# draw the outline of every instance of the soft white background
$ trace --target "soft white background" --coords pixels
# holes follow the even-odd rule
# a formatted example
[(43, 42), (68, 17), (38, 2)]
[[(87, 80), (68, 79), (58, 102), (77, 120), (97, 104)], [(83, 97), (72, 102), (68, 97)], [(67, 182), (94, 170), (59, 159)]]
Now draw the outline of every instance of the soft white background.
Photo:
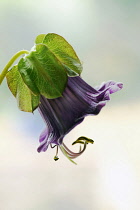
[[(89, 209), (100, 210), (139, 210), (140, 178), (140, 155), (139, 151), (140, 145), (139, 141), (140, 131), (139, 127), (140, 123), (140, 99), (139, 95), (140, 89), (139, 83), (140, 73), (140, 48), (139, 44), (140, 30), (140, 4), (138, 0), (58, 0), (33, 0), (15, 1), (1, 0), (0, 5), (0, 66), (1, 70), (13, 54), (22, 49), (30, 50), (34, 43), (35, 37), (41, 33), (57, 33), (66, 38), (69, 43), (73, 46), (82, 62), (84, 68), (82, 76), (87, 82), (93, 86), (99, 85), (102, 81), (113, 80), (124, 82), (124, 89), (111, 96), (111, 100), (98, 116), (94, 117), (87, 117), (84, 122), (73, 130), (65, 139), (65, 143), (69, 145), (80, 136), (84, 135), (91, 138), (95, 141), (94, 145), (89, 145), (84, 154), (76, 160), (77, 166), (74, 165), (59, 153), (60, 160), (56, 162), (53, 159), (55, 153), (55, 149), (50, 149), (45, 153), (37, 154), (36, 149), (38, 146), (38, 138), (45, 125), (36, 110), (34, 115), (27, 113), (20, 112), (16, 105), (16, 101), (8, 89), (5, 80), (0, 88), (0, 210), (85, 210)], [(79, 148), (73, 146), (75, 150)]]

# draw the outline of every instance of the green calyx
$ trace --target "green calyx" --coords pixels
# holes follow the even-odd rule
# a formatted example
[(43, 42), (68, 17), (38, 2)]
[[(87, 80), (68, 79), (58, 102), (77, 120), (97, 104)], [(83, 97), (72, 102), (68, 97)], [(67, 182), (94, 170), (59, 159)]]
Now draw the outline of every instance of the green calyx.
[[(30, 52), (25, 50), (20, 51), (14, 55), (5, 67), (0, 75), (0, 85), (6, 76), (8, 85), (10, 90), (17, 100), (19, 109), (26, 112), (32, 112), (38, 107), (40, 95), (42, 95), (49, 99), (53, 99), (56, 98), (61, 97), (64, 91), (67, 84), (68, 76), (76, 76), (80, 75), (82, 70), (82, 66), (80, 61), (73, 48), (63, 37), (53, 33), (48, 34), (42, 34), (37, 36), (35, 40), (35, 45)], [(25, 53), (26, 55), (20, 59), (17, 65), (11, 67), (17, 58)]]

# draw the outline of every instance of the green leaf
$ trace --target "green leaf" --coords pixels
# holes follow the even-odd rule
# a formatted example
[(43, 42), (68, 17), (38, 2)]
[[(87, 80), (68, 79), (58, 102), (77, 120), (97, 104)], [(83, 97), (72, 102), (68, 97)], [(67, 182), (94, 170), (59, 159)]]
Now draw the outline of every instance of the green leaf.
[(35, 95), (39, 95), (39, 94), (43, 95), (47, 98), (51, 99), (54, 98), (61, 97), (67, 83), (67, 75), (65, 70), (62, 64), (48, 48), (46, 45), (42, 44), (37, 44), (34, 49), (34, 50), (30, 52), (30, 54), (20, 60), (18, 64), (18, 68), (21, 75), (25, 83), (28, 87)]
[(39, 96), (37, 96), (33, 95), (31, 91), (29, 89), (24, 83), (22, 78), (19, 72), (18, 71), (18, 67), (16, 64), (7, 74), (6, 76), (8, 85), (10, 90), (11, 90), (12, 94), (16, 97), (18, 104), (19, 109), (22, 111), (28, 112), (32, 112), (38, 107), (39, 103)]
[(53, 33), (48, 33), (50, 34), (42, 34), (37, 36), (35, 42), (36, 44), (40, 44), (41, 43), (47, 46), (47, 47), (61, 63), (65, 68), (65, 69), (67, 72), (68, 76), (77, 76), (81, 74), (82, 70), (82, 65), (72, 46), (61, 36)]
[(44, 37), (45, 39), (46, 34), (41, 34), (37, 36), (35, 42), (36, 44), (40, 44), (43, 43)]

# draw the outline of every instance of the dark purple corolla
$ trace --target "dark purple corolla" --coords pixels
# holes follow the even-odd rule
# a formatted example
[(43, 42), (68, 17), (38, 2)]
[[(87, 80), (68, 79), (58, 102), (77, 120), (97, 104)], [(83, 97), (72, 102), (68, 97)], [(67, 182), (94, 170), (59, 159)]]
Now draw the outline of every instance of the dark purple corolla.
[[(107, 101), (110, 100), (110, 94), (122, 89), (122, 83), (118, 83), (111, 81), (104, 83), (98, 88), (95, 89), (88, 85), (81, 77), (77, 76), (78, 77), (69, 77), (66, 89), (63, 93), (63, 97), (61, 97), (54, 99), (47, 99), (43, 96), (41, 96), (39, 108), (39, 111), (46, 123), (46, 128), (42, 133), (39, 140), (40, 141), (40, 145), (37, 152), (46, 151), (49, 145), (53, 147), (57, 146), (57, 152), (58, 150), (58, 145), (62, 151), (70, 160), (80, 155), (86, 149), (86, 144), (90, 142), (93, 143), (93, 141), (88, 139), (84, 137), (80, 137), (76, 143), (84, 143), (84, 148), (77, 153), (75, 153), (68, 149), (64, 143), (63, 144), (63, 139), (67, 133), (68, 133), (76, 126), (84, 120), (85, 116), (90, 115), (97, 115), (100, 111), (106, 104)], [(57, 159), (57, 154), (54, 158)]]

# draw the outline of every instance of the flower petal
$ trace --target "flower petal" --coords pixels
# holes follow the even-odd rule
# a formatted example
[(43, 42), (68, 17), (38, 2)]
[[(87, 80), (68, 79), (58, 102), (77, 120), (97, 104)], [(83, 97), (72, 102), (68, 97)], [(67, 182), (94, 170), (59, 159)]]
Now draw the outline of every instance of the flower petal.
[(97, 115), (106, 104), (107, 101), (111, 99), (109, 95), (121, 89), (122, 87), (122, 83), (118, 83), (111, 81), (104, 83), (99, 87), (94, 89), (84, 81), (81, 77), (77, 76), (78, 77), (69, 77), (67, 87), (63, 93), (63, 97), (61, 97), (54, 99), (47, 99), (43, 96), (41, 96), (39, 110), (42, 116), (46, 123), (47, 128), (43, 132), (40, 137), (41, 144), (37, 151), (46, 151), (49, 144), (53, 144), (58, 145), (62, 144), (64, 136), (69, 132), (76, 126), (83, 121), (85, 116), (90, 114)]

